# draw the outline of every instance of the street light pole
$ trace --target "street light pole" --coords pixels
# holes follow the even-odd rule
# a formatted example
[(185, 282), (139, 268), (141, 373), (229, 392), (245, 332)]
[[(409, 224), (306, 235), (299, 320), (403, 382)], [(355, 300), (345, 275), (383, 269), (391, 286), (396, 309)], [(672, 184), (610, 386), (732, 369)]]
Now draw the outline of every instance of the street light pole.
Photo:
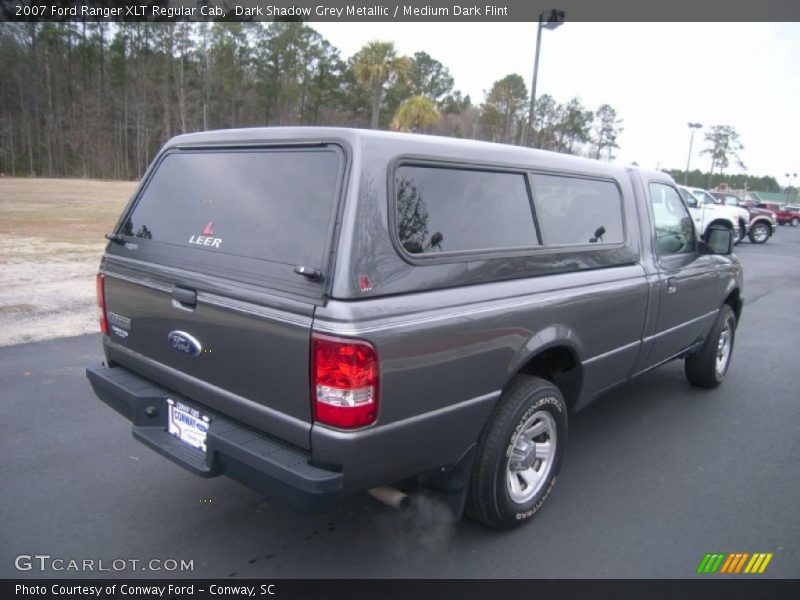
[(787, 204), (790, 200), (791, 193), (790, 191), (790, 187), (796, 196), (797, 191), (794, 187), (792, 181), (797, 177), (797, 173), (786, 173), (785, 175), (789, 183), (786, 189), (786, 194)]
[(688, 176), (690, 165), (694, 134), (696, 129), (702, 128), (702, 124), (689, 122), (688, 125), (691, 131), (689, 149), (689, 153), (688, 153), (686, 169), (684, 177), (684, 185), (688, 185)]
[(536, 44), (534, 64), (532, 80), (530, 104), (526, 135), (523, 136), (522, 143), (529, 143), (533, 129), (533, 124), (537, 82), (542, 29), (545, 28), (552, 30), (563, 24), (566, 12), (554, 9), (549, 11), (545, 11), (540, 14), (538, 20)]

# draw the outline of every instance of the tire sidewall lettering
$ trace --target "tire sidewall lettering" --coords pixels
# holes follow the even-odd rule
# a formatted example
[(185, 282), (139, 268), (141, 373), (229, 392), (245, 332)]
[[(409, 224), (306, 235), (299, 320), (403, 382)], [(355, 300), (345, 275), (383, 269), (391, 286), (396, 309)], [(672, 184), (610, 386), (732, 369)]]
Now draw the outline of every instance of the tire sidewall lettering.
[(515, 516), (516, 520), (524, 520), (532, 517), (541, 507), (549, 496), (551, 491), (554, 486), (557, 479), (557, 475), (552, 477), (550, 482), (541, 498), (535, 503), (535, 505), (526, 511), (520, 513), (518, 512)]
[[(513, 441), (520, 432), (528, 419), (535, 413), (544, 410), (548, 411), (555, 417), (557, 433), (557, 446), (555, 460), (560, 463), (562, 451), (562, 446), (565, 435), (563, 422), (565, 406), (562, 400), (550, 392), (546, 392), (544, 396), (535, 400), (516, 420), (516, 424), (508, 438), (508, 443), (504, 454), (503, 471), (505, 471), (507, 461), (509, 460), (513, 449)], [(534, 516), (541, 508), (549, 496), (556, 482), (558, 469), (557, 467), (544, 490), (530, 507), (524, 510), (520, 510), (521, 506), (513, 502), (507, 495), (505, 478), (502, 478), (502, 490), (506, 505), (516, 521), (526, 520)]]

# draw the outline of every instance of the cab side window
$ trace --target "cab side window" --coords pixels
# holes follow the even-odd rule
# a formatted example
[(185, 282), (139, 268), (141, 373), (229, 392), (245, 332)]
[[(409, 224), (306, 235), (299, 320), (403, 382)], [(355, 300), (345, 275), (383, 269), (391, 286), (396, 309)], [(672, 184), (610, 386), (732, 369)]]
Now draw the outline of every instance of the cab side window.
[(693, 223), (687, 209), (675, 188), (665, 184), (657, 183), (651, 183), (649, 187), (656, 229), (656, 244), (658, 253), (662, 257), (691, 253), (695, 251), (695, 232)]
[(401, 245), (410, 254), (432, 254), (446, 252), (475, 252), (519, 248), (528, 248), (539, 245), (524, 174), (421, 165), (400, 165), (395, 172), (396, 232)]
[(544, 245), (551, 246), (559, 245), (608, 244), (621, 244), (624, 240), (622, 202), (620, 192), (617, 186), (609, 181), (567, 176), (532, 173), (531, 178), (533, 184), (536, 213), (542, 235)]
[(715, 198), (712, 196), (706, 193), (702, 193), (700, 197), (701, 197), (703, 203), (706, 204), (710, 205), (714, 205), (717, 203)]

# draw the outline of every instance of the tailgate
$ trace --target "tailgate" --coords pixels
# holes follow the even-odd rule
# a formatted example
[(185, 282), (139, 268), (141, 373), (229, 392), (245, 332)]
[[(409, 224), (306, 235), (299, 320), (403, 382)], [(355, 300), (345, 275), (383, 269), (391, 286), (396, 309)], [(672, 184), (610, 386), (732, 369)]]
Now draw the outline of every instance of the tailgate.
[[(105, 340), (106, 357), (200, 403), (306, 449), (312, 419), (309, 392), (309, 353), (311, 324), (315, 307), (323, 302), (325, 277), (340, 187), (343, 158), (339, 149), (315, 148), (171, 151), (161, 157), (117, 229), (121, 243), (110, 243), (102, 265), (109, 333)], [(314, 278), (298, 274), (298, 270), (320, 274)]]

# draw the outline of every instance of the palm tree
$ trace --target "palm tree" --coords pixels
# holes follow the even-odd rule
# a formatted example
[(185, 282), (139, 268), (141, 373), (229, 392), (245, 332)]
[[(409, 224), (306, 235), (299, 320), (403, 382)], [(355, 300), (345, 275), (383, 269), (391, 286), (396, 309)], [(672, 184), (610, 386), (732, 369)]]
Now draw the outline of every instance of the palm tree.
[(412, 131), (425, 130), (432, 125), (436, 123), (441, 119), (441, 115), (437, 109), (433, 100), (425, 96), (413, 96), (401, 104), (393, 118), (391, 125), (392, 129), (403, 131)]
[(398, 78), (405, 80), (411, 66), (411, 60), (407, 57), (397, 57), (393, 42), (372, 41), (367, 44), (353, 57), (352, 70), (355, 77), (359, 84), (372, 93), (371, 129), (377, 129), (379, 125), (379, 111), (386, 83)]

